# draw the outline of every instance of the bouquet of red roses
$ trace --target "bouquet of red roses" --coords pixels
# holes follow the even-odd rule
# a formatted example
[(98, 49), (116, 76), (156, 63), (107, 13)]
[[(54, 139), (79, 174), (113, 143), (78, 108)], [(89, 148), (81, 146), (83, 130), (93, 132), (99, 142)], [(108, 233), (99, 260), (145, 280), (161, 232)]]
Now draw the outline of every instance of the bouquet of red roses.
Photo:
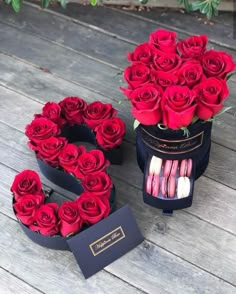
[(82, 184), (84, 188), (84, 192), (74, 201), (63, 202), (61, 206), (56, 203), (46, 203), (46, 199), (39, 176), (34, 170), (25, 170), (17, 174), (12, 184), (11, 189), (14, 199), (13, 206), (16, 216), (22, 224), (26, 225), (31, 230), (46, 236), (60, 235), (65, 237), (76, 234), (83, 228), (96, 223), (110, 214), (110, 207), (109, 198), (113, 184), (109, 176), (103, 171), (89, 175), (82, 180)]
[(223, 109), (223, 104), (229, 93), (227, 85), (227, 80), (236, 65), (231, 56), (225, 52), (213, 50), (207, 50), (208, 37), (204, 35), (200, 36), (192, 36), (184, 40), (176, 40), (176, 33), (174, 32), (160, 29), (150, 34), (149, 38), (149, 42), (138, 45), (132, 53), (128, 53), (127, 58), (132, 64), (125, 69), (124, 73), (124, 77), (128, 84), (128, 89), (120, 88), (131, 102), (133, 115), (136, 120), (136, 126), (140, 123), (144, 125), (164, 125), (165, 128), (176, 129), (185, 128), (200, 119), (204, 121), (210, 120)]

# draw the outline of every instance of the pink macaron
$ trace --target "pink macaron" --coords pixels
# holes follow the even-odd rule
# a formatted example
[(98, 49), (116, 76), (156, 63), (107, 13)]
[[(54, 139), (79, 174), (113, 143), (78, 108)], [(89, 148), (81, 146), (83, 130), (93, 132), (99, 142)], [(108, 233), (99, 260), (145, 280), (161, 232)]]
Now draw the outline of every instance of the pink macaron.
[(164, 177), (172, 176), (175, 176), (178, 168), (178, 160), (166, 160), (164, 167), (164, 173), (163, 171)]
[(175, 177), (171, 176), (167, 177), (163, 177), (161, 185), (161, 192), (163, 197), (172, 198), (175, 196), (175, 190), (176, 186)]
[(182, 177), (186, 177), (184, 176), (190, 177), (192, 172), (192, 159), (185, 159), (181, 161), (180, 168), (180, 176)]
[(153, 176), (152, 183), (152, 195), (155, 197), (157, 197), (159, 193), (160, 180), (159, 176), (155, 175), (157, 176)]
[(148, 175), (146, 182), (146, 191), (148, 194), (152, 194), (152, 185), (153, 175)]

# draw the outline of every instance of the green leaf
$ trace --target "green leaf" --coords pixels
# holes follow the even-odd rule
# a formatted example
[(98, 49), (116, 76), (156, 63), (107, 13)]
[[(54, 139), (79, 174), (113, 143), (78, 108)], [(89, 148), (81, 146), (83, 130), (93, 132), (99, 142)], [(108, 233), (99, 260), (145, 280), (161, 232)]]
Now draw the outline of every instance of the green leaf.
[(236, 106), (230, 106), (228, 107), (224, 107), (214, 116), (218, 116), (233, 108), (235, 108)]
[(91, 0), (91, 2), (90, 2), (92, 6), (96, 6), (97, 2), (97, 0)]
[(148, 0), (139, 0), (140, 4), (143, 4), (144, 5), (148, 3)]
[(228, 74), (226, 79), (229, 80), (232, 76), (236, 74), (236, 71), (234, 71)]
[(191, 124), (194, 124), (199, 118), (196, 116), (194, 116), (191, 122)]
[(19, 0), (12, 0), (12, 6), (15, 12), (19, 12), (20, 11), (21, 3), (23, 1)]
[(6, 5), (7, 4), (10, 4), (12, 0), (5, 0)]
[(184, 5), (187, 12), (190, 12), (192, 9), (192, 7), (191, 2), (190, 4), (188, 0), (184, 0)]
[(135, 130), (140, 124), (140, 122), (139, 121), (135, 119), (133, 125), (133, 129)]
[(192, 10), (195, 11), (200, 9), (201, 7), (201, 2), (199, 1), (195, 2), (193, 2), (192, 5)]
[(188, 138), (190, 136), (190, 132), (187, 127), (182, 127), (180, 128), (183, 132), (183, 135)]
[(66, 0), (60, 0), (61, 8), (62, 6), (65, 10), (66, 6)]
[(49, 5), (50, 0), (41, 0), (41, 4), (42, 8), (47, 8)]

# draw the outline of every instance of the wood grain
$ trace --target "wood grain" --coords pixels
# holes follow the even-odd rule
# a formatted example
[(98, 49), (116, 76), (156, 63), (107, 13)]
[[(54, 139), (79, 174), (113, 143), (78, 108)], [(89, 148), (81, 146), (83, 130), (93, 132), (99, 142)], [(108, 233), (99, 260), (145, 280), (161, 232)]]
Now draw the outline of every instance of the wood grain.
[(46, 249), (30, 241), (20, 228), (17, 222), (1, 214), (0, 235), (1, 239), (0, 246), (0, 266), (4, 268), (33, 286), (47, 294), (56, 293), (63, 294), (68, 293), (75, 294), (82, 293), (86, 294), (91, 293), (107, 294), (112, 292), (115, 293), (121, 293), (120, 290), (130, 294), (143, 293), (136, 288), (131, 286), (112, 275), (104, 271), (99, 272), (88, 280), (85, 280), (71, 252), (58, 251)]
[[(144, 204), (142, 203), (140, 191), (131, 187), (128, 187), (121, 182), (116, 180), (115, 182), (117, 189), (119, 206), (128, 202), (132, 207), (133, 212), (145, 237), (166, 250), (174, 252), (177, 255), (193, 263), (197, 260), (197, 265), (209, 272), (209, 268), (217, 276), (227, 277), (227, 281), (234, 282), (234, 273), (236, 254), (234, 245), (236, 240), (232, 235), (183, 212), (176, 213), (174, 218), (162, 216), (161, 212), (151, 207), (144, 207), (147, 209), (142, 209)], [(165, 280), (166, 274), (164, 270), (164, 278), (161, 271), (156, 279), (151, 276), (151, 273), (168, 262), (168, 254), (171, 258), (169, 262), (173, 262), (172, 267), (174, 271), (173, 275), (176, 276), (179, 271), (179, 264), (184, 263), (178, 257), (175, 265), (175, 258), (169, 253), (165, 253), (163, 259), (160, 260), (161, 249), (156, 249), (148, 242), (147, 248), (143, 246), (136, 253), (137, 255), (132, 257), (133, 262), (127, 261), (122, 262), (120, 274), (122, 278), (131, 283), (135, 282), (138, 287), (150, 293), (154, 293), (153, 287), (159, 288), (163, 291), (167, 282)], [(11, 184), (8, 182), (14, 177), (15, 172), (0, 164), (0, 172), (6, 174), (4, 182), (4, 188), (2, 191), (4, 198), (2, 198), (3, 204), (5, 204), (0, 206), (6, 208), (0, 211), (11, 217), (14, 217), (11, 207), (11, 200), (8, 189), (4, 189)], [(144, 275), (143, 270), (147, 273), (146, 265), (147, 263), (146, 258), (153, 260), (158, 255), (153, 265), (148, 264), (148, 275), (140, 281), (140, 276)], [(112, 265), (107, 268), (113, 272), (117, 272), (117, 266), (115, 265), (115, 270)], [(153, 280), (151, 287), (147, 286), (150, 282), (149, 278)], [(187, 269), (182, 269), (180, 273), (190, 271)], [(135, 267), (129, 265), (135, 263), (140, 265)], [(151, 253), (146, 253), (146, 249), (151, 249)], [(183, 276), (181, 273), (182, 278), (186, 279), (186, 272)], [(230, 249), (225, 250), (225, 246), (229, 247)], [(182, 288), (182, 283), (177, 282)], [(199, 257), (204, 255), (204, 259)], [(191, 268), (191, 273), (195, 269)], [(176, 287), (178, 285), (173, 285), (171, 287)], [(151, 254), (151, 257), (146, 255)], [(196, 269), (197, 273), (200, 270)]]
[[(127, 66), (126, 53), (133, 50), (135, 46), (124, 40), (126, 36), (122, 35), (126, 32), (129, 38), (135, 37), (140, 38), (143, 33), (143, 38), (140, 42), (147, 41), (149, 33), (156, 29), (156, 24), (151, 23), (144, 20), (135, 19), (135, 22), (133, 22), (134, 17), (127, 15), (125, 19), (126, 23), (120, 21), (125, 16), (119, 11), (113, 10), (106, 8), (96, 8), (91, 10), (91, 7), (85, 6), (80, 7), (76, 6), (75, 9), (67, 9), (65, 13), (73, 13), (75, 18), (86, 22), (93, 21), (97, 28), (109, 30), (106, 34), (92, 29), (89, 25), (85, 26), (78, 23), (72, 23), (70, 19), (62, 19), (61, 15), (57, 15), (45, 13), (40, 13), (31, 6), (25, 5), (23, 12), (16, 17), (12, 17), (14, 12), (9, 11), (8, 7), (0, 11), (0, 21), (1, 21), (25, 32), (29, 32), (36, 36), (45, 40), (49, 40), (57, 45), (62, 46), (66, 49), (70, 49), (67, 54), (72, 53), (71, 60), (75, 58), (73, 54), (77, 52), (81, 54), (85, 54), (102, 62), (106, 62), (108, 65), (113, 66), (118, 69), (119, 67), (124, 68)], [(228, 106), (236, 104), (236, 85), (235, 81), (230, 81), (229, 86), (231, 93), (230, 97), (225, 101), (225, 105)], [(116, 83), (109, 95), (117, 100), (117, 89), (119, 92), (120, 98), (125, 99), (119, 90), (119, 84)], [(111, 16), (121, 25), (118, 26), (110, 26), (109, 20)], [(136, 21), (144, 23), (138, 26), (142, 28), (141, 32), (133, 27)], [(50, 14), (50, 31), (48, 27), (47, 19)], [(40, 20), (42, 24), (39, 29), (35, 22), (38, 23)], [(228, 111), (235, 115), (235, 108)], [(94, 46), (88, 46), (93, 39)], [(187, 37), (187, 35), (184, 36), (180, 35), (181, 39)], [(12, 54), (19, 56), (18, 52)], [(118, 40), (115, 36), (123, 39)], [(105, 49), (99, 50), (100, 46)], [(218, 48), (225, 51), (225, 48)], [(30, 61), (37, 63), (35, 60)], [(63, 73), (59, 74), (63, 77)], [(106, 46), (101, 45), (106, 43)], [(38, 54), (35, 51), (35, 56)]]
[(0, 275), (1, 283), (0, 287), (1, 293), (8, 294), (16, 293), (15, 292), (17, 288), (17, 293), (32, 294), (39, 294), (44, 292), (42, 292), (37, 290), (29, 285), (23, 281), (12, 275), (8, 272), (2, 268), (0, 268)]
[[(174, 218), (163, 218), (159, 210), (147, 207), (144, 211), (142, 208), (144, 205), (141, 198), (141, 191), (132, 187), (134, 179), (129, 176), (135, 177), (136, 181), (139, 179), (141, 184), (141, 174), (139, 171), (139, 177), (133, 173), (134, 167), (127, 169), (127, 166), (124, 165), (120, 167), (111, 167), (112, 175), (122, 180), (115, 185), (118, 187), (118, 193), (124, 202), (129, 202), (133, 208), (138, 204), (136, 217), (141, 223), (142, 228), (148, 228), (148, 232), (145, 233), (145, 237), (180, 256), (185, 259), (189, 260), (193, 263), (210, 272), (214, 272), (226, 281), (234, 282), (234, 275), (232, 275), (232, 266), (231, 262), (234, 258), (233, 248), (236, 248), (233, 244), (236, 240), (232, 235), (201, 220), (197, 217), (186, 215), (181, 212), (177, 212)], [(10, 158), (6, 158), (6, 153), (11, 151), (11, 147), (0, 139), (0, 161), (17, 170), (21, 170), (29, 166), (38, 170), (34, 157), (27, 155), (22, 149), (20, 152), (16, 149)], [(19, 142), (19, 138), (24, 135), (15, 130), (11, 130), (7, 125), (0, 129), (0, 133), (11, 133), (12, 139), (8, 134), (7, 141), (12, 144), (15, 139), (15, 146)], [(170, 228), (162, 243), (160, 237), (156, 234), (159, 227), (166, 227)], [(210, 197), (205, 202), (206, 207), (208, 207), (208, 200), (210, 200), (209, 207), (214, 207), (216, 204), (213, 198), (212, 203)], [(133, 161), (130, 155), (135, 152), (132, 149), (132, 153), (128, 151), (129, 157), (129, 165), (131, 161), (133, 166), (136, 164), (135, 159)], [(223, 250), (224, 246), (230, 243), (232, 250)], [(198, 243), (192, 249), (194, 242), (200, 238)], [(199, 258), (199, 254), (205, 255), (203, 259)], [(221, 272), (219, 264), (225, 269)], [(229, 219), (234, 223), (234, 216)], [(206, 249), (206, 248), (211, 248), (208, 254)], [(228, 217), (224, 222), (230, 222)], [(181, 241), (181, 246), (176, 245)], [(209, 254), (209, 259), (205, 256)], [(220, 227), (223, 225), (218, 222)], [(161, 234), (163, 233), (163, 229), (161, 229)], [(156, 223), (157, 229), (154, 228)], [(150, 217), (147, 219), (147, 214)], [(217, 240), (216, 236), (220, 237)], [(190, 250), (187, 252), (187, 247)], [(225, 191), (224, 187), (221, 189)], [(123, 187), (122, 191), (119, 190)], [(5, 127), (5, 131), (2, 130)], [(210, 195), (210, 190), (208, 190)]]

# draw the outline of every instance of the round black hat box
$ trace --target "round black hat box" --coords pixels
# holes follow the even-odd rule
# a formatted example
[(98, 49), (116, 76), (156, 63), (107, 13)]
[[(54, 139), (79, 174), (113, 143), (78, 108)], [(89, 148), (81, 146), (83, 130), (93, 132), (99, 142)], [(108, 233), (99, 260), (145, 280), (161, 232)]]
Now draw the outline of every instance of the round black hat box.
[[(189, 133), (189, 137), (184, 136), (183, 130), (163, 130), (155, 126), (145, 126), (140, 124), (136, 130), (136, 152), (138, 165), (144, 174), (143, 189), (143, 199), (145, 203), (158, 208), (163, 209), (163, 211), (173, 210), (185, 208), (191, 206), (192, 203), (194, 180), (198, 179), (204, 172), (208, 166), (211, 144), (211, 135), (212, 123), (199, 120), (198, 122), (188, 127)], [(150, 195), (145, 192), (145, 183), (147, 175), (147, 171), (148, 163), (152, 155), (156, 156), (165, 160), (179, 160), (192, 158), (193, 162), (193, 181), (191, 188), (190, 196), (182, 199), (157, 198)]]

